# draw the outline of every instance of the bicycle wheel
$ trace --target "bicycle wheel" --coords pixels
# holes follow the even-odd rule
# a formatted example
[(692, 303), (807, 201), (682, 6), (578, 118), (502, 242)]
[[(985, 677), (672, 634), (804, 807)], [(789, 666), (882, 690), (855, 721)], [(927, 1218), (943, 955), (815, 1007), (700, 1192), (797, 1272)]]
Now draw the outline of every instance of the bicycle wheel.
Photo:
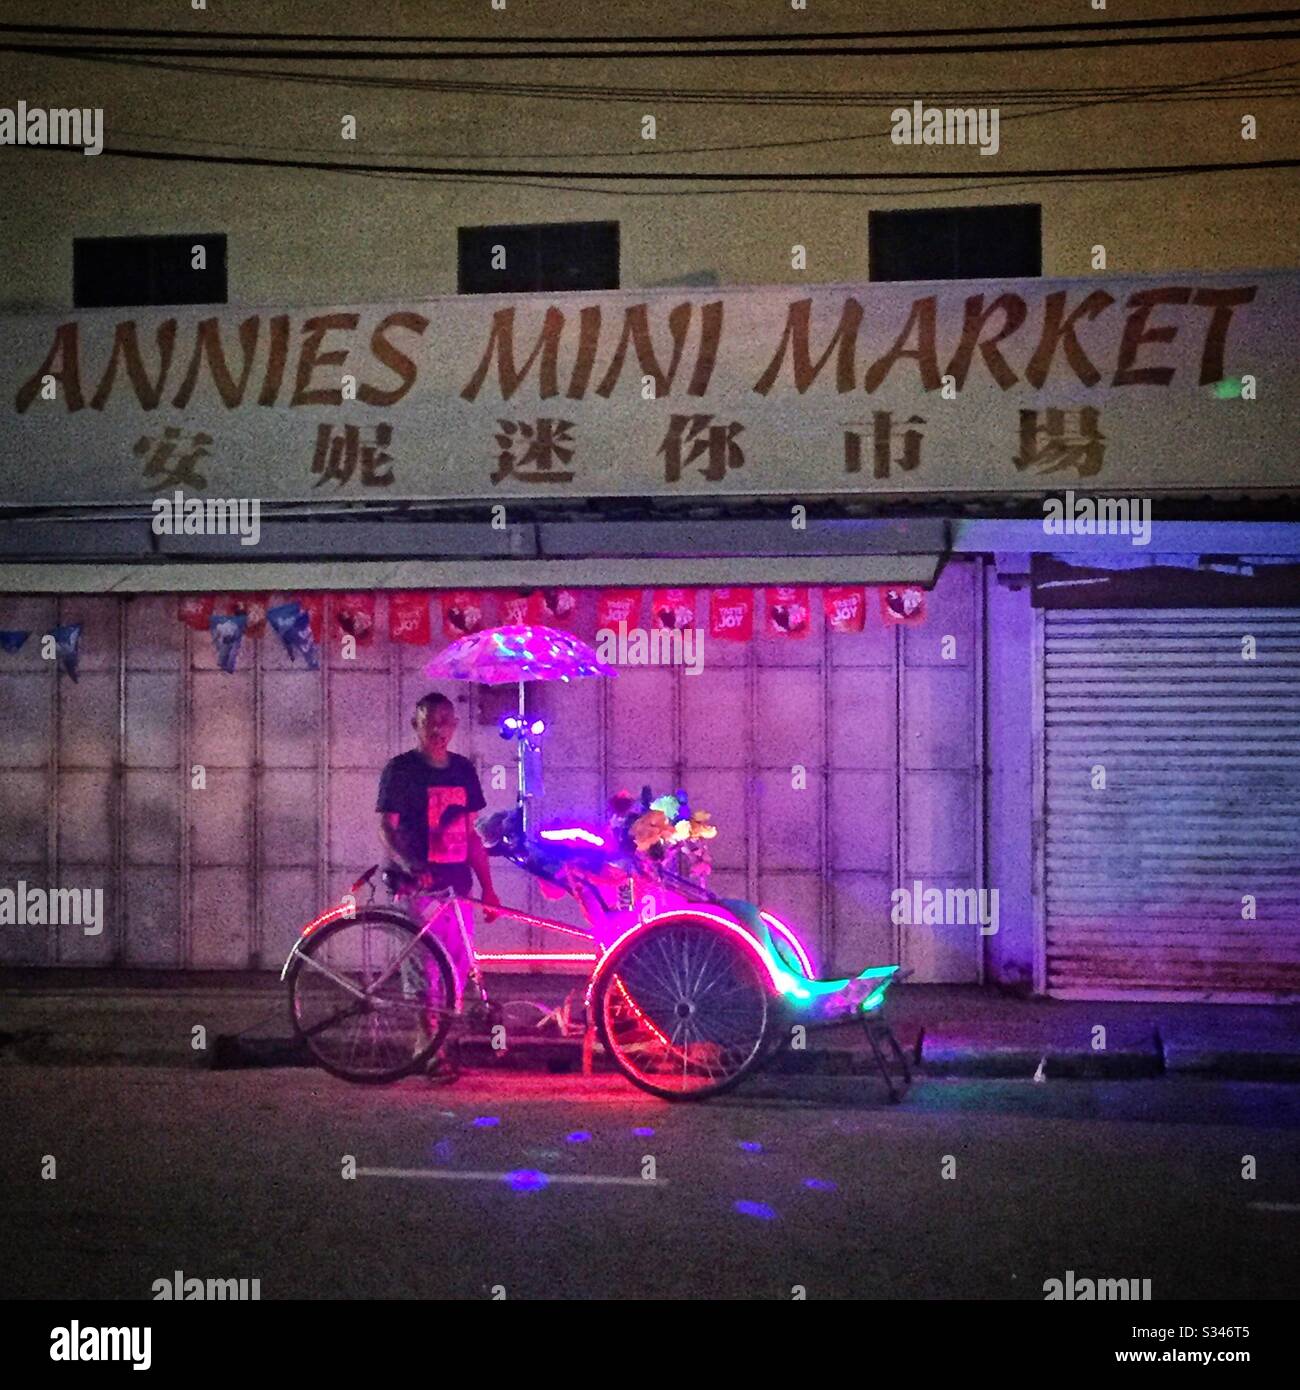
[(731, 931), (696, 919), (651, 924), (628, 938), (603, 970), (594, 1005), (600, 1039), (619, 1069), (638, 1086), (656, 1095), (672, 1100), (702, 1099), (730, 1089), (762, 1058), (773, 1013), (767, 977), (754, 953)]
[(296, 1033), (324, 1069), (341, 1078), (362, 1083), (387, 1083), (420, 1069), (441, 1046), (455, 1008), (454, 978), (450, 962), (441, 944), (427, 935), (418, 938), (415, 925), (384, 914), (363, 912), (321, 928), (300, 950), (288, 973), (291, 1018)]

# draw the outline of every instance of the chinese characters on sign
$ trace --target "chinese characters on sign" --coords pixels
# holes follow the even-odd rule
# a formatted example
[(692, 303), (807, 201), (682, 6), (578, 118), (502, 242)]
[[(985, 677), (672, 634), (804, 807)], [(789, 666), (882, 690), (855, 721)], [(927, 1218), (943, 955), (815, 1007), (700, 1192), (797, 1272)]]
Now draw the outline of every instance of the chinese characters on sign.
[(1038, 493), (1069, 477), (1097, 488), (1179, 486), (1225, 492), (1275, 487), (1278, 461), (1300, 433), (1300, 358), (1286, 351), (1287, 327), (1300, 319), (1300, 273), (1272, 271), (935, 283), (608, 291), (499, 300), (457, 295), (421, 303), (280, 308), (178, 307), (103, 314), (0, 314), (0, 481), (10, 504), (115, 503), (177, 489), (300, 502), (334, 492), (406, 500), (550, 495), (643, 497), (694, 494)]
[(1091, 406), (1072, 411), (1050, 408), (1043, 412), (1046, 422), (1040, 426), (1038, 410), (1020, 410), (1020, 453), (1013, 459), (1017, 469), (1037, 468), (1040, 473), (1047, 474), (1074, 467), (1081, 478), (1095, 476), (1103, 468), (1104, 438), (1099, 429), (1099, 412)]
[(360, 427), (348, 425), (337, 436), (332, 425), (322, 424), (317, 427), (316, 445), (311, 471), (319, 475), (315, 487), (332, 478), (338, 487), (350, 482), (360, 464), (361, 473), (359, 481), (365, 486), (388, 486), (394, 482), (393, 472), (387, 467), (393, 459), (384, 451), (392, 441), (392, 427), (386, 423), (374, 426), (374, 443), (362, 446)]
[(166, 487), (188, 486), (195, 489), (204, 489), (208, 483), (205, 476), (197, 471), (196, 464), (208, 456), (207, 446), (213, 443), (212, 436), (199, 432), (191, 437), (192, 449), (172, 462), (172, 456), (176, 451), (182, 437), (180, 429), (166, 426), (159, 441), (144, 435), (133, 445), (132, 454), (145, 459), (143, 475), (146, 479), (157, 478), (149, 490), (156, 491)]
[[(557, 468), (555, 463), (568, 464), (573, 456), (572, 422), (563, 419), (543, 418), (532, 424), (501, 419), (497, 421), (500, 431), (495, 437), (500, 450), (497, 461), (497, 470), (491, 476), (490, 482), (498, 484), (507, 477), (529, 482), (566, 483), (573, 481), (574, 472)], [(515, 458), (515, 448), (526, 445), (519, 457)]]

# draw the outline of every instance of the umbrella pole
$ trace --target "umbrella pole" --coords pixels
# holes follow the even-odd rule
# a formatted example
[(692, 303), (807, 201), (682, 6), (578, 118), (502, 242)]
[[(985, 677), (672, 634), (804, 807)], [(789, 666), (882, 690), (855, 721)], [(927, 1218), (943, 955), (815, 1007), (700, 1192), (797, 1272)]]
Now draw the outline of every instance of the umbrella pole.
[(518, 714), (521, 722), (520, 737), (516, 740), (518, 763), (518, 792), (522, 813), (523, 827), (526, 834), (529, 830), (531, 821), (528, 793), (524, 743), (526, 726), (523, 722), (526, 717), (525, 684), (522, 680), (518, 683)]

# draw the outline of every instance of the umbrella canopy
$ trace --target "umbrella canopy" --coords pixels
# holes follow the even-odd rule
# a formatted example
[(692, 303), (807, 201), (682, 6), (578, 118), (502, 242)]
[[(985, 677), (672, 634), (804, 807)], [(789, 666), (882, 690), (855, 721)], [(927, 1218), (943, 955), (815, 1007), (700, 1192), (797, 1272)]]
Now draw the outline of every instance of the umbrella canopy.
[(435, 680), (462, 680), (492, 685), (541, 680), (569, 681), (586, 677), (618, 675), (616, 669), (600, 661), (593, 649), (569, 632), (543, 626), (509, 625), (476, 632), (455, 641), (424, 667), (425, 676)]

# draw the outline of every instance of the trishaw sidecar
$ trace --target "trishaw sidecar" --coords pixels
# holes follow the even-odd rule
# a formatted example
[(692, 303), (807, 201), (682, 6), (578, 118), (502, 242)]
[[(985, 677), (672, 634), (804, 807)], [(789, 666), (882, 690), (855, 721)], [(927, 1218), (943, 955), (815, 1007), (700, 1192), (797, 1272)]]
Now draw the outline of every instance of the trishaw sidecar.
[[(669, 1100), (702, 1099), (730, 1089), (792, 1038), (792, 1025), (816, 1026), (860, 1018), (893, 1100), (900, 1097), (889, 1062), (910, 1080), (906, 1058), (878, 1014), (888, 988), (901, 975), (898, 966), (878, 966), (846, 979), (818, 980), (797, 934), (776, 915), (741, 900), (722, 898), (592, 828), (565, 824), (529, 834), (518, 809), (485, 818), (480, 827), (491, 854), (507, 858), (540, 880), (550, 897), (573, 896), (582, 907), (585, 929), (502, 906), (494, 914), (590, 939), (592, 950), (574, 954), (594, 966), (585, 994), (586, 1020), (614, 1064), (639, 1087)], [(458, 1011), (451, 964), (435, 929), (441, 917), (469, 942), (474, 900), (448, 895), (436, 915), (421, 926), (397, 906), (355, 907), (355, 893), (372, 877), (372, 869), (339, 904), (307, 925), (285, 964), (295, 1030), (327, 1069), (350, 1080), (388, 1081), (418, 1069), (437, 1051)], [(468, 1014), (490, 1010), (476, 960), (463, 994)]]

